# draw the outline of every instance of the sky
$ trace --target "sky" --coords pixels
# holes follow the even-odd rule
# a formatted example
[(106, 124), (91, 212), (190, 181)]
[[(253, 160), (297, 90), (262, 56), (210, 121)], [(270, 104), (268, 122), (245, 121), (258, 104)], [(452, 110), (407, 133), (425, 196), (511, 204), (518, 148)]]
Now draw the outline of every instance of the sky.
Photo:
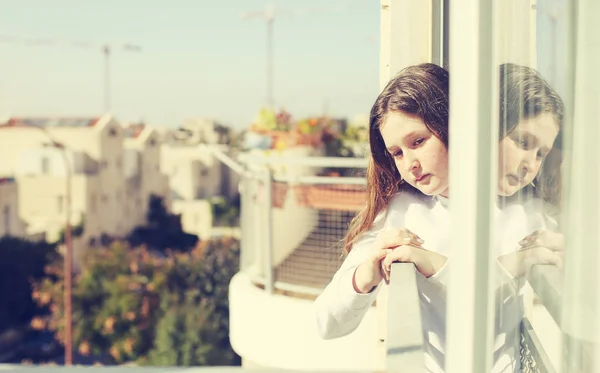
[[(0, 0), (0, 116), (96, 116), (104, 113), (104, 58), (101, 45), (107, 43), (113, 46), (110, 61), (110, 111), (122, 122), (142, 120), (153, 125), (176, 127), (186, 118), (212, 118), (235, 128), (246, 128), (251, 124), (260, 108), (266, 104), (267, 27), (264, 19), (241, 19), (245, 11), (261, 11), (272, 5), (275, 10), (274, 37), (274, 99), (277, 108), (284, 108), (295, 117), (323, 114), (347, 117), (366, 116), (378, 93), (379, 47), (379, 1), (373, 0), (118, 0), (89, 1), (73, 0)], [(49, 45), (33, 45), (26, 40), (45, 38), (54, 41)], [(123, 43), (141, 46), (141, 53), (122, 49)], [(74, 47), (72, 41), (89, 43), (89, 48)]]

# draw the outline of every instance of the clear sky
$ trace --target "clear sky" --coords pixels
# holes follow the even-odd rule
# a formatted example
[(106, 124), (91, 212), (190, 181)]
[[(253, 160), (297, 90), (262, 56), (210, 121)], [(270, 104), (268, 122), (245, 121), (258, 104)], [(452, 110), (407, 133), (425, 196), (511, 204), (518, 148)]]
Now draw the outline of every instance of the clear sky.
[(111, 111), (122, 121), (144, 120), (150, 124), (178, 126), (185, 117), (211, 117), (238, 128), (247, 127), (266, 100), (266, 21), (259, 19), (241, 20), (243, 11), (261, 11), (269, 5), (297, 14), (276, 16), (274, 38), (274, 95), (277, 106), (286, 108), (296, 117), (322, 113), (325, 107), (329, 114), (341, 116), (366, 115), (378, 93), (379, 39), (379, 0), (121, 0), (86, 1), (80, 0), (0, 0), (0, 116), (96, 116), (104, 111), (104, 61), (100, 46), (92, 48), (78, 48), (64, 45), (34, 46), (18, 41), (2, 41), (3, 35), (27, 38), (49, 38), (67, 41), (120, 44), (129, 43), (141, 46), (141, 54), (114, 49), (111, 59)]

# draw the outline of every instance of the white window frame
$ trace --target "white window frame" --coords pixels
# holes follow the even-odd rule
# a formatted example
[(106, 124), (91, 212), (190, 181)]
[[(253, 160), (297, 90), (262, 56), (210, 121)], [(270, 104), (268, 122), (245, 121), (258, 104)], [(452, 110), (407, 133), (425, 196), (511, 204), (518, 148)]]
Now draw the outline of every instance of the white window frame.
[[(449, 274), (447, 316), (446, 369), (447, 373), (490, 372), (492, 364), (493, 321), (492, 260), (489, 249), (493, 240), (491, 224), (495, 195), (492, 191), (496, 183), (497, 157), (498, 131), (493, 131), (497, 126), (497, 107), (491, 102), (498, 102), (498, 88), (494, 78), (498, 74), (493, 68), (492, 1), (464, 0), (450, 3), (450, 49), (449, 53), (451, 81), (461, 84), (450, 84), (450, 138), (449, 142), (450, 172), (450, 197), (452, 269)], [(495, 122), (495, 126), (481, 124)]]

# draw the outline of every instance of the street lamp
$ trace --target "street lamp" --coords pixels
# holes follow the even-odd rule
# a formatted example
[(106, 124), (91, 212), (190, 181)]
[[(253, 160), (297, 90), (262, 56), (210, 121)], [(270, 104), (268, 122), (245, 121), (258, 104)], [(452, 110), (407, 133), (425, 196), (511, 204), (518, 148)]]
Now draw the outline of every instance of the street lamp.
[(65, 233), (64, 237), (65, 241), (64, 269), (65, 285), (64, 293), (65, 319), (65, 365), (72, 365), (72, 353), (73, 349), (72, 342), (72, 271), (73, 266), (72, 263), (73, 252), (72, 248), (71, 211), (71, 192), (72, 172), (65, 145), (55, 140), (45, 127), (37, 126), (33, 127), (41, 130), (50, 141), (49, 146), (60, 150), (65, 166), (66, 173), (65, 200), (65, 210), (66, 214), (65, 229)]

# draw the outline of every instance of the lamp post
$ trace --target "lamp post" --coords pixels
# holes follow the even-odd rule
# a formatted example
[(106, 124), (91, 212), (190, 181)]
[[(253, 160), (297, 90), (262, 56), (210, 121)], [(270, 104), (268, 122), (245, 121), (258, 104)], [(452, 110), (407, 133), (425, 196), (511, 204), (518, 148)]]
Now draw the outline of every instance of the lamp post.
[(65, 287), (64, 291), (65, 323), (65, 365), (72, 365), (72, 353), (73, 349), (72, 342), (72, 271), (73, 266), (72, 264), (73, 252), (72, 247), (71, 210), (71, 192), (72, 172), (69, 160), (67, 156), (67, 148), (61, 143), (55, 140), (50, 134), (45, 127), (34, 127), (41, 130), (50, 141), (50, 146), (60, 150), (64, 163), (66, 174), (65, 197), (65, 211), (66, 215), (64, 241), (65, 239), (64, 269)]

